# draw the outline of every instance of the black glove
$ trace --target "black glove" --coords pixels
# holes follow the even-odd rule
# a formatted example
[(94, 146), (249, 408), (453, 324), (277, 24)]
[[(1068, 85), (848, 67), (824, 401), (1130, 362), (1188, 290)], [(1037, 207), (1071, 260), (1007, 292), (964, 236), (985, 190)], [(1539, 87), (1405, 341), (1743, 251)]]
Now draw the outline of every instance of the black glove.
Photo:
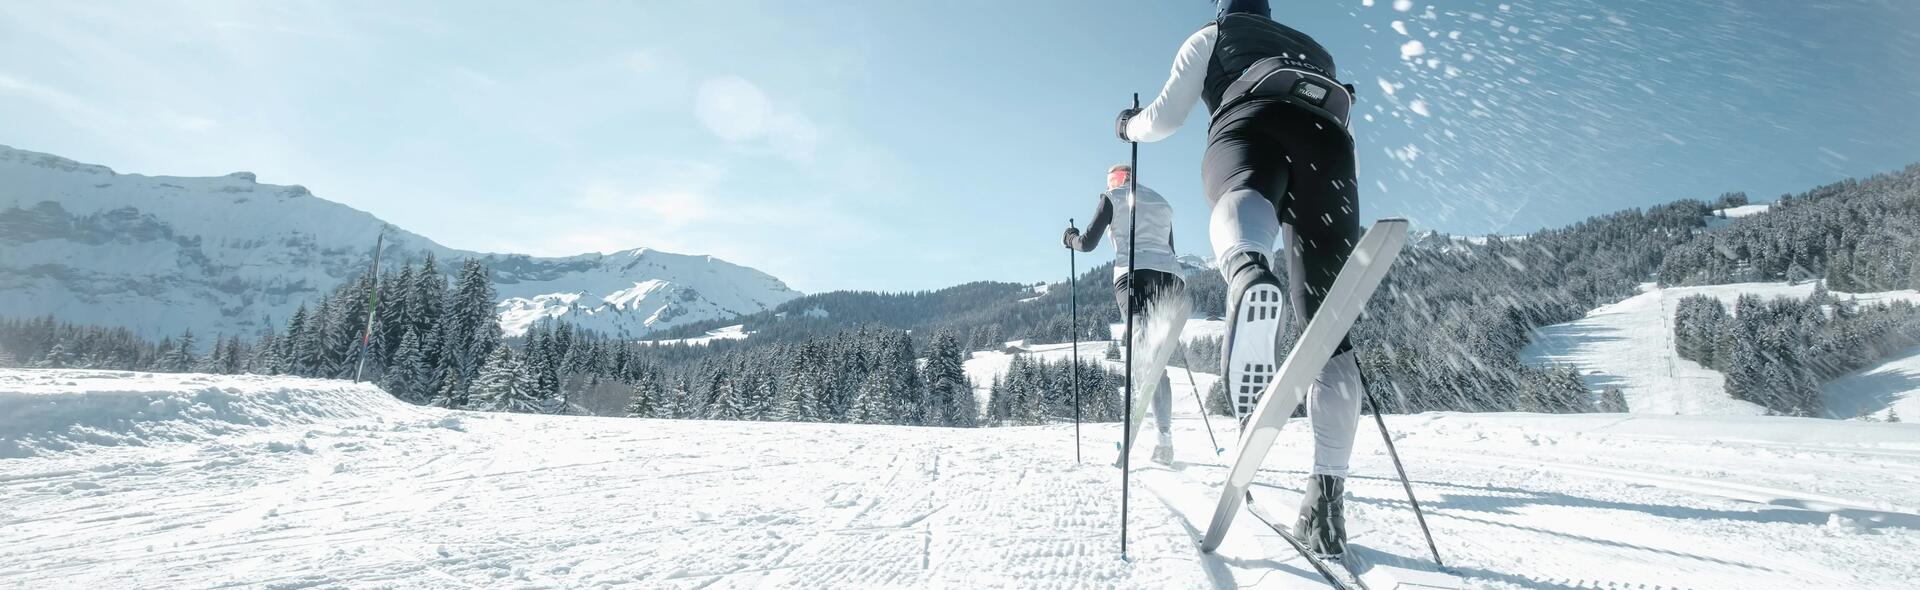
[(1129, 108), (1121, 112), (1116, 119), (1116, 134), (1121, 141), (1132, 142), (1127, 133), (1127, 129), (1130, 119), (1140, 113), (1142, 109), (1136, 108)]
[(1077, 228), (1069, 227), (1063, 234), (1062, 241), (1063, 245), (1069, 249), (1073, 249), (1080, 236), (1080, 232)]

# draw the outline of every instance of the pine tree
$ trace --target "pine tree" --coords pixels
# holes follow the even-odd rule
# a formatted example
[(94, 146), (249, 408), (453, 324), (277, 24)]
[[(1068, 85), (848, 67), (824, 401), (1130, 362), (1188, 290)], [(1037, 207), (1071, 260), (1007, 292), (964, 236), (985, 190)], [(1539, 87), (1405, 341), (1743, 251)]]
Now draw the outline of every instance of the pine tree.
[(280, 343), (284, 351), (280, 354), (285, 373), (302, 376), (313, 376), (317, 368), (319, 347), (317, 331), (304, 302), (298, 307), (288, 323), (286, 335)]
[(464, 263), (455, 287), (449, 294), (441, 326), (442, 348), (440, 355), (442, 371), (457, 377), (456, 383), (470, 383), (483, 362), (502, 341), (502, 331), (493, 312), (497, 298), (486, 267), (478, 259), (468, 259)]
[(507, 346), (499, 346), (491, 353), (471, 389), (471, 409), (525, 413), (539, 413), (543, 408), (530, 370), (519, 356), (513, 355)]
[(706, 408), (706, 418), (713, 420), (741, 420), (745, 418), (746, 412), (732, 375), (724, 368), (714, 372), (710, 381), (708, 395), (710, 400)]
[(441, 381), (434, 396), (428, 405), (435, 407), (453, 409), (461, 409), (467, 406), (468, 399), (463, 386), (458, 380), (458, 376), (449, 374)]
[(442, 323), (444, 304), (449, 295), (445, 278), (438, 270), (434, 256), (428, 252), (419, 270), (412, 277), (412, 283), (405, 286), (404, 303), (399, 317), (406, 328), (414, 330), (420, 340), (424, 364), (428, 369), (427, 382), (437, 384), (442, 378), (440, 352), (444, 347), (439, 329)]
[(863, 380), (857, 389), (852, 407), (849, 411), (848, 420), (854, 423), (865, 424), (883, 424), (887, 422), (889, 389), (888, 379), (885, 371), (874, 371)]
[(220, 363), (226, 352), (226, 339), (222, 336), (216, 336), (215, 342), (208, 355), (201, 357), (191, 369), (191, 372), (209, 374), (222, 374)]
[(370, 278), (363, 275), (361, 279), (337, 292), (327, 299), (327, 303), (323, 308), (323, 327), (320, 334), (322, 346), (322, 360), (318, 376), (330, 378), (350, 378), (361, 353), (362, 333), (366, 316), (366, 301), (373, 284)]
[(660, 407), (665, 400), (663, 398), (665, 393), (661, 381), (657, 375), (647, 375), (634, 382), (629, 403), (625, 410), (629, 417), (644, 418), (663, 417), (658, 415)]
[(401, 400), (416, 404), (424, 402), (429, 391), (428, 369), (425, 364), (425, 357), (420, 340), (415, 330), (408, 328), (402, 338), (392, 360), (383, 375), (383, 386), (392, 394)]
[(245, 370), (246, 360), (250, 355), (240, 336), (236, 335), (229, 340), (225, 355), (220, 362), (221, 372), (225, 374), (240, 374)]
[(246, 362), (246, 372), (253, 374), (266, 375), (279, 374), (284, 371), (284, 362), (281, 355), (281, 342), (270, 326), (263, 334), (252, 350), (252, 354)]
[(190, 371), (197, 365), (197, 358), (193, 355), (192, 349), (196, 343), (192, 331), (187, 329), (178, 344), (167, 349), (156, 361), (154, 369), (159, 372), (177, 373)]
[(1619, 413), (1629, 412), (1629, 408), (1622, 389), (1616, 386), (1605, 388), (1602, 393), (1602, 397), (1600, 407), (1600, 412)]
[(923, 423), (931, 425), (970, 427), (974, 425), (977, 412), (971, 385), (965, 373), (963, 355), (956, 334), (950, 330), (942, 330), (936, 333), (928, 348), (927, 359), (922, 380), (926, 387), (925, 402), (926, 412)]
[(884, 338), (885, 351), (881, 357), (881, 371), (885, 373), (888, 387), (886, 399), (886, 423), (909, 425), (921, 424), (926, 411), (922, 403), (925, 392), (916, 364), (916, 357), (910, 336), (905, 331), (887, 331)]
[(74, 361), (72, 356), (67, 350), (65, 342), (57, 342), (33, 365), (39, 368), (58, 369), (71, 367)]
[(407, 306), (410, 300), (409, 293), (415, 281), (412, 267), (407, 264), (402, 264), (397, 274), (390, 273), (381, 277), (375, 326), (377, 337), (381, 338), (384, 345), (382, 349), (396, 353), (406, 330), (410, 326), (405, 318), (410, 316)]
[(1114, 361), (1122, 361), (1122, 351), (1117, 341), (1110, 340), (1105, 350), (1104, 355), (1105, 360)]

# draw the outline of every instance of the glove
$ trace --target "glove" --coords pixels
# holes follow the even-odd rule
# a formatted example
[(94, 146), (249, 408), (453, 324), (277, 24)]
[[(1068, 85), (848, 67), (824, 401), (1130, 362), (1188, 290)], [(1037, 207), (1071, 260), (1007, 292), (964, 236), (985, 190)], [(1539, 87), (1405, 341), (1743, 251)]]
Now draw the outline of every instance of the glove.
[(1080, 237), (1079, 229), (1070, 227), (1063, 233), (1062, 242), (1064, 246), (1070, 249), (1074, 248), (1074, 244)]
[(1121, 141), (1132, 142), (1127, 133), (1128, 122), (1142, 110), (1137, 108), (1130, 108), (1125, 110), (1121, 111), (1116, 120), (1116, 134)]

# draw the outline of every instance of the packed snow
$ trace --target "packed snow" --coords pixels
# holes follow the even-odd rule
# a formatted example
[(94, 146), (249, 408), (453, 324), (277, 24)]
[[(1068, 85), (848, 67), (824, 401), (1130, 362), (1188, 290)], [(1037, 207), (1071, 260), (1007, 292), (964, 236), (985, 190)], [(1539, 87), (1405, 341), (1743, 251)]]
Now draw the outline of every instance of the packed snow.
[[(1744, 293), (1769, 298), (1805, 298), (1811, 295), (1817, 283), (1750, 283), (1694, 287), (1658, 288), (1651, 284), (1642, 285), (1642, 293), (1623, 301), (1597, 308), (1581, 319), (1538, 329), (1520, 359), (1528, 364), (1574, 366), (1588, 386), (1597, 391), (1617, 386), (1624, 394), (1631, 413), (1760, 415), (1767, 411), (1758, 405), (1731, 397), (1726, 391), (1724, 375), (1679, 356), (1673, 342), (1675, 311), (1680, 300), (1693, 295), (1711, 295), (1731, 306)], [(1838, 396), (1891, 396), (1882, 384), (1896, 386), (1914, 382), (1895, 380), (1873, 380), (1873, 384), (1828, 389), (1829, 404)], [(1833, 293), (1836, 297), (1868, 304), (1901, 300), (1920, 302), (1920, 293), (1906, 290), (1862, 294)], [(1854, 407), (1843, 400), (1840, 407)]]
[[(46, 370), (0, 370), (0, 498), (0, 586), (31, 588), (212, 587), (655, 587), (1324, 588), (1291, 550), (1244, 513), (1216, 555), (1197, 551), (1223, 472), (1196, 414), (1176, 409), (1176, 465), (1137, 468), (1130, 511), (1130, 562), (1117, 558), (1119, 472), (1110, 467), (1116, 424), (1083, 427), (1085, 463), (1075, 464), (1072, 425), (975, 429), (654, 420), (477, 413), (408, 406), (369, 386), (303, 379)], [(1451, 572), (1468, 588), (1702, 588), (1901, 587), (1920, 575), (1920, 500), (1920, 426), (1785, 418), (1618, 415), (1428, 414), (1388, 418)], [(1348, 508), (1356, 555), (1381, 566), (1363, 573), (1380, 588), (1383, 573), (1406, 579), (1435, 575), (1382, 446), (1369, 427), (1360, 434)], [(1298, 420), (1286, 430), (1253, 492), (1274, 514), (1289, 515), (1298, 499), (1309, 435)], [(1230, 438), (1233, 422), (1215, 418), (1212, 425)]]

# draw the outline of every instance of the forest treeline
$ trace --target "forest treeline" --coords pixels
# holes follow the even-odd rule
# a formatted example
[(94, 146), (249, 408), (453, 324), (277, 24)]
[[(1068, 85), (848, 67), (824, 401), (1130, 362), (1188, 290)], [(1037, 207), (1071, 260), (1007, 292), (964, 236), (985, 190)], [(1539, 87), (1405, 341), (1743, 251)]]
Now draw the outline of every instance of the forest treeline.
[[(63, 324), (48, 318), (0, 320), (0, 365), (280, 374), (347, 379), (358, 371), (408, 402), (477, 409), (948, 425), (1033, 422), (1063, 415), (1055, 386), (1074, 369), (1020, 357), (1021, 378), (958, 386), (953, 368), (974, 351), (1071, 340), (1105, 340), (1118, 315), (1112, 300), (1111, 263), (1089, 268), (1073, 281), (1040, 286), (985, 282), (914, 293), (835, 292), (803, 296), (764, 313), (685, 326), (650, 338), (684, 337), (739, 322), (754, 336), (694, 345), (615, 340), (551, 320), (509, 339), (493, 318), (495, 295), (484, 265), (463, 260), (450, 277), (431, 258), (380, 275), (358, 277), (307, 305), (269, 333), (247, 335), (187, 333), (150, 343), (125, 330)], [(1920, 174), (1920, 164), (1894, 173), (1836, 183), (1777, 199), (1766, 212), (1728, 220), (1715, 212), (1748, 203), (1740, 193), (1613, 213), (1522, 236), (1465, 240), (1438, 234), (1416, 235), (1353, 330), (1364, 368), (1390, 412), (1437, 410), (1575, 412), (1616, 409), (1617, 400), (1597, 399), (1570, 367), (1532, 367), (1517, 360), (1533, 329), (1580, 318), (1591, 309), (1635, 295), (1642, 283), (1676, 286), (1758, 281), (1823, 280), (1827, 289), (1856, 292), (1920, 287)], [(1820, 380), (1886, 355), (1911, 323), (1912, 306), (1881, 309), (1824, 303), (1825, 316), (1798, 307), (1814, 303), (1761, 302), (1750, 317), (1738, 305), (1722, 319), (1698, 301), (1687, 305), (1686, 338), (1752, 340), (1750, 349), (1689, 347), (1682, 354), (1728, 373), (1731, 393), (1786, 414), (1818, 414), (1811, 388)], [(1187, 276), (1200, 315), (1220, 315), (1226, 288), (1217, 273), (1197, 268)], [(1219, 341), (1200, 339), (1174, 363), (1217, 372)], [(377, 286), (382, 304), (358, 366), (370, 296)], [(977, 387), (999, 393), (970, 415), (958, 409)], [(1832, 341), (1812, 353), (1789, 353), (1788, 348)], [(1111, 375), (1090, 359), (1082, 370)]]

